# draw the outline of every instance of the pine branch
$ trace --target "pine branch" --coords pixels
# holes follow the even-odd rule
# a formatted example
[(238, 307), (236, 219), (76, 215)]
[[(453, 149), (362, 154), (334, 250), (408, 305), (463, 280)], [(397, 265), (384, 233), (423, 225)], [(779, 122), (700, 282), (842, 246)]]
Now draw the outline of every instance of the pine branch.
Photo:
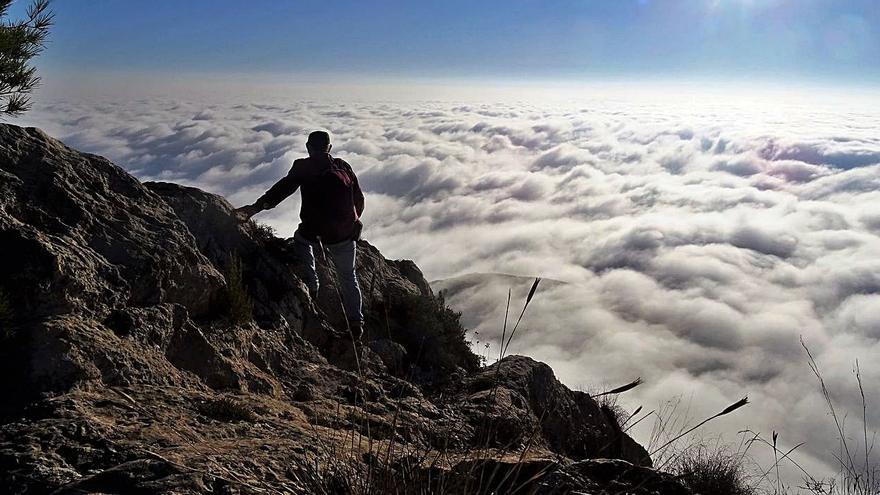
[(0, 115), (17, 116), (29, 110), (31, 106), (30, 94), (40, 83), (40, 79), (36, 74), (36, 67), (30, 65), (33, 58), (37, 56), (44, 50), (49, 31), (54, 22), (54, 14), (50, 9), (51, 0), (33, 0), (27, 10), (25, 19), (17, 21), (2, 20), (7, 16), (13, 0), (0, 0)]

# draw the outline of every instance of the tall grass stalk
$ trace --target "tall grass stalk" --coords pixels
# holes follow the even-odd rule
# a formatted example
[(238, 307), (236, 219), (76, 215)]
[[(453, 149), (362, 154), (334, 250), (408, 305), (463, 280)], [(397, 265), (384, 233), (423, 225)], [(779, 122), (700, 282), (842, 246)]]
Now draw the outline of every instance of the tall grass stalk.
[(656, 454), (675, 442), (691, 433), (709, 422), (713, 420), (731, 413), (748, 404), (748, 398), (745, 397), (730, 405), (720, 412), (713, 415), (701, 421), (694, 426), (680, 433), (669, 440), (649, 453), (649, 456)]
[(642, 384), (643, 382), (641, 377), (639, 377), (635, 380), (625, 385), (603, 392), (596, 394), (590, 394), (593, 398), (610, 395), (619, 394), (630, 390)]
[[(541, 278), (537, 277), (532, 284), (520, 314), (509, 336), (507, 334), (508, 320), (512, 290), (509, 289), (502, 330), (502, 336), (500, 344), (499, 357), (493, 376), (492, 385), (485, 401), (480, 421), (478, 445), (482, 445), (484, 451), (488, 451), (492, 435), (488, 417), (489, 408), (496, 396), (500, 381), (502, 363), (507, 350), (528, 307), (535, 295)], [(472, 463), (469, 469), (464, 489), (465, 494), (470, 487), (469, 483), (473, 476), (478, 463)], [(485, 467), (485, 462), (480, 465), (479, 487), (482, 487)]]
[(809, 367), (819, 383), (821, 392), (838, 434), (838, 440), (840, 447), (840, 453), (835, 456), (841, 469), (843, 485), (848, 494), (863, 495), (877, 495), (880, 491), (880, 478), (878, 478), (878, 468), (872, 468), (870, 464), (870, 456), (873, 449), (873, 438), (869, 440), (867, 422), (867, 402), (858, 361), (855, 362), (853, 371), (858, 385), (861, 402), (863, 427), (861, 434), (864, 445), (864, 472), (860, 472), (860, 468), (856, 464), (846, 433), (845, 418), (841, 419), (834, 405), (831, 395), (815, 358), (802, 337), (800, 343), (807, 354)]
[(835, 408), (828, 389), (814, 357), (802, 338), (801, 337), (800, 342), (808, 356), (808, 363), (812, 372), (816, 377), (820, 385), (821, 392), (825, 401), (839, 435), (839, 439), (843, 453), (846, 457), (842, 459), (844, 468), (851, 474), (855, 474), (855, 466), (844, 431), (844, 427), (842, 422), (839, 418)]
[[(541, 280), (540, 276), (534, 281), (528, 294), (522, 310), (506, 342), (503, 342), (502, 356), (506, 353), (509, 346), (527, 309), (535, 294)], [(505, 316), (505, 328), (506, 326), (506, 314)]]
[(509, 287), (508, 292), (507, 299), (504, 316), (503, 326), (502, 331), (502, 335), (499, 347), (499, 362), (503, 357), (505, 348), (504, 344), (507, 330), (508, 318), (510, 306), (512, 289)]

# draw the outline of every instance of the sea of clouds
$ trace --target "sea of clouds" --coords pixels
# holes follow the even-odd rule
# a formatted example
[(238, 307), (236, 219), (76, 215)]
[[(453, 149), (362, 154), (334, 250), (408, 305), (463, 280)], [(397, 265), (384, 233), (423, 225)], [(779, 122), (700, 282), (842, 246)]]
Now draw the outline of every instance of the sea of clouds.
[[(799, 339), (811, 348), (854, 443), (862, 427), (862, 404), (852, 367), (857, 358), (868, 394), (867, 424), (873, 432), (880, 424), (880, 226), (880, 103), (863, 95), (712, 93), (701, 94), (635, 90), (596, 94), (585, 91), (545, 97), (512, 93), (488, 101), (479, 97), (336, 100), (266, 94), (264, 98), (60, 98), (42, 101), (26, 119), (76, 148), (106, 156), (144, 180), (176, 181), (225, 195), (236, 206), (251, 203), (303, 155), (307, 132), (326, 128), (333, 134), (334, 154), (351, 162), (367, 195), (365, 237), (389, 257), (412, 258), (438, 286), (455, 286), (449, 300), (475, 331), (476, 351), (495, 359), (509, 287), (516, 314), (533, 276), (545, 277), (510, 349), (549, 363), (568, 386), (587, 389), (621, 384), (641, 376), (646, 383), (621, 399), (627, 409), (656, 410), (663, 402), (680, 396), (689, 415), (700, 420), (748, 394), (750, 406), (707, 427), (703, 434), (735, 439), (738, 430), (778, 431), (783, 448), (806, 442), (796, 453), (802, 465), (821, 475), (832, 468), (837, 435)], [(296, 227), (297, 197), (257, 217), (288, 237)], [(637, 427), (637, 438), (647, 441), (651, 419)]]

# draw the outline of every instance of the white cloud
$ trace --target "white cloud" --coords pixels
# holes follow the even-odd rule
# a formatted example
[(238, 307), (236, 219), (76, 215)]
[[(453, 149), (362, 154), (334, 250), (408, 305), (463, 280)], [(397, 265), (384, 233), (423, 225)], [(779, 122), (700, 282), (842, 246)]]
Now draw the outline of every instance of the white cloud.
[[(627, 405), (647, 407), (679, 394), (694, 396), (693, 415), (709, 415), (748, 393), (754, 402), (747, 411), (713, 426), (730, 434), (747, 427), (763, 431), (779, 430), (789, 446), (805, 440), (806, 464), (832, 463), (833, 434), (798, 340), (801, 335), (811, 346), (852, 426), (860, 421), (861, 411), (850, 370), (853, 360), (860, 357), (865, 384), (880, 380), (880, 365), (875, 358), (880, 335), (880, 138), (880, 112), (857, 110), (859, 102), (772, 99), (758, 105), (716, 97), (659, 98), (655, 97), (573, 99), (565, 102), (502, 100), (493, 104), (432, 101), (336, 103), (275, 99), (268, 103), (170, 101), (161, 99), (90, 102), (76, 100), (45, 103), (28, 117), (75, 148), (105, 155), (143, 178), (180, 181), (226, 195), (235, 205), (252, 201), (282, 175), (302, 152), (308, 131), (320, 128), (332, 131), (335, 152), (353, 165), (367, 194), (366, 235), (387, 256), (413, 258), (432, 280), (477, 271), (548, 277), (567, 282), (543, 285), (511, 349), (550, 362), (569, 386), (623, 382), (642, 375), (648, 383), (631, 393)], [(482, 277), (452, 300), (485, 340), (498, 340), (510, 277)], [(259, 217), (289, 236), (297, 224), (298, 199), (293, 198)], [(880, 426), (877, 408), (867, 417), (871, 430)]]

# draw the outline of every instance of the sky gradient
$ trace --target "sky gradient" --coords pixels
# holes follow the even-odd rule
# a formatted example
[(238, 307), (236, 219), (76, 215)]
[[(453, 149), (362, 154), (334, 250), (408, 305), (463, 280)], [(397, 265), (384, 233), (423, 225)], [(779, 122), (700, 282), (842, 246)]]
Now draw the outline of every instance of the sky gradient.
[[(817, 475), (834, 473), (836, 439), (798, 339), (809, 342), (849, 428), (880, 430), (880, 409), (872, 406), (864, 417), (851, 366), (860, 358), (865, 384), (880, 382), (880, 120), (880, 11), (875, 0), (691, 0), (363, 2), (104, 1), (58, 0), (50, 46), (37, 62), (44, 81), (33, 110), (14, 123), (37, 126), (74, 148), (105, 156), (143, 180), (171, 180), (222, 195), (237, 207), (254, 201), (302, 156), (308, 131), (327, 128), (333, 136), (334, 153), (352, 163), (367, 196), (364, 237), (390, 258), (414, 259), (428, 278), (468, 282), (450, 302), (495, 353), (508, 288), (520, 301), (531, 277), (547, 277), (510, 350), (548, 362), (564, 382), (573, 388), (625, 383), (641, 375), (647, 382), (623, 399), (622, 407), (649, 409), (677, 397), (693, 401), (692, 414), (702, 418), (749, 394), (752, 406), (700, 432), (733, 440), (743, 428), (778, 434), (787, 448), (805, 441), (796, 458)], [(297, 226), (297, 196), (255, 218), (289, 237)], [(797, 484), (802, 474), (790, 466), (788, 478)], [(758, 451), (770, 464), (774, 452)]]
[[(602, 77), (690, 77), (789, 81), (793, 79), (867, 83), (880, 81), (880, 10), (872, 0), (748, 0), (480, 1), (411, 2), (390, 0), (371, 2), (346, 1), (298, 2), (207, 0), (142, 2), (99, 0), (66, 0), (54, 4), (57, 16), (50, 46), (38, 63), (45, 71), (67, 73), (310, 74), (426, 78), (592, 79)], [(13, 14), (21, 14), (27, 3), (21, 0), (13, 7)]]

